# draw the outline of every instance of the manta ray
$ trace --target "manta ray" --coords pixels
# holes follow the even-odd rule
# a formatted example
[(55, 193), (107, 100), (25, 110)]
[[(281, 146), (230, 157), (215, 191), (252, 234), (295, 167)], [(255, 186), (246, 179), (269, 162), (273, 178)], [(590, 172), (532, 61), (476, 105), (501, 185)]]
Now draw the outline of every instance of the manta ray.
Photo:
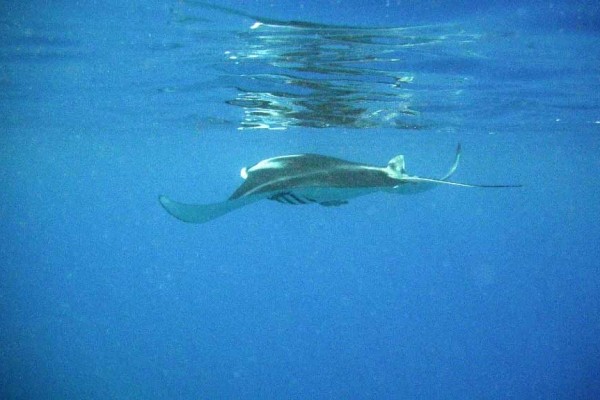
[(414, 194), (428, 190), (438, 185), (447, 185), (472, 188), (503, 188), (518, 187), (522, 185), (485, 185), (461, 183), (448, 180), (457, 169), (461, 155), (460, 143), (457, 147), (454, 163), (446, 174), (440, 178), (428, 178), (411, 175), (406, 172), (404, 156), (399, 155), (391, 159), (385, 167), (381, 167), (315, 154), (287, 155), (266, 159), (249, 168), (242, 168), (241, 177), (246, 181), (225, 201), (211, 204), (197, 205), (180, 203), (165, 196), (159, 196), (159, 201), (168, 213), (182, 221), (190, 223), (205, 223), (239, 208), (263, 199), (273, 200), (286, 205), (299, 205), (316, 204), (329, 207), (347, 204), (349, 199), (381, 191), (400, 194)]

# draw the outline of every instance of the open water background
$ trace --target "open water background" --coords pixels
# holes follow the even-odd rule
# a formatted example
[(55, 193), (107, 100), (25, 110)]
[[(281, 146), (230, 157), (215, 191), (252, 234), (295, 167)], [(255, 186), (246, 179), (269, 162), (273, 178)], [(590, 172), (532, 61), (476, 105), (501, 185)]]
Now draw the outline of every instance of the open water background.
[[(600, 397), (600, 200), (600, 10), (593, 2), (494, 2), (340, 1), (158, 2), (21, 2), (6, 0), (0, 4), (0, 396), (9, 399), (333, 399), (500, 399), (513, 398), (592, 399)], [(454, 180), (477, 183), (522, 183), (523, 189), (487, 190), (444, 187), (414, 196), (374, 195), (355, 199), (343, 207), (287, 207), (274, 202), (260, 202), (205, 225), (186, 225), (165, 214), (157, 200), (158, 193), (197, 204), (223, 200), (240, 184), (239, 169), (276, 155), (312, 152), (384, 166), (396, 154), (405, 154), (409, 173), (436, 177), (448, 169), (457, 142), (463, 145), (463, 159)]]

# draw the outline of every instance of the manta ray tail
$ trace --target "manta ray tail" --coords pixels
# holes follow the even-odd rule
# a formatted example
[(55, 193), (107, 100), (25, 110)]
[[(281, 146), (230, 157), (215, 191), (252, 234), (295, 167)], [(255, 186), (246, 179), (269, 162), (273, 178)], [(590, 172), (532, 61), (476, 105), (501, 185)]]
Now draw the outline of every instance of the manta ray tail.
[(245, 205), (250, 202), (246, 199), (242, 199), (203, 205), (196, 205), (180, 203), (172, 200), (165, 196), (159, 196), (159, 200), (161, 204), (169, 214), (182, 221), (190, 223), (204, 223), (219, 217)]
[(471, 184), (455, 182), (444, 180), (416, 177), (410, 177), (405, 179), (405, 181), (420, 183), (433, 183), (449, 185), (454, 186), (474, 188), (515, 188), (522, 187), (522, 185), (491, 185)]
[(522, 187), (522, 185), (493, 185), (471, 184), (448, 181), (448, 180), (456, 171), (460, 161), (461, 155), (461, 145), (460, 142), (457, 146), (455, 158), (454, 162), (450, 169), (443, 178), (438, 179), (415, 177), (408, 179), (415, 182), (429, 183), (433, 183), (450, 185), (455, 186), (477, 188), (513, 188)]

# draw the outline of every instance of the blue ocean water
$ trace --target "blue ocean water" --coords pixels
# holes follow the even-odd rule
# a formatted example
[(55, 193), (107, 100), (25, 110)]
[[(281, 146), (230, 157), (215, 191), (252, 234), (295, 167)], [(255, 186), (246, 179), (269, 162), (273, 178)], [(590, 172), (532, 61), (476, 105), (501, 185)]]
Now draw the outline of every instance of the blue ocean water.
[[(591, 1), (525, 2), (317, 1), (240, 1), (56, 2), (0, 2), (0, 231), (0, 399), (600, 399), (600, 83), (600, 7)], [(382, 193), (353, 199), (343, 207), (289, 206), (264, 200), (202, 225), (185, 224), (168, 215), (156, 200), (160, 193), (191, 204), (223, 201), (241, 184), (240, 168), (282, 154), (317, 153), (383, 166), (396, 154), (405, 154), (409, 173), (437, 177), (450, 167), (457, 142), (463, 145), (462, 161), (453, 180), (472, 183), (524, 185), (517, 189), (475, 189), (444, 186), (412, 197)]]

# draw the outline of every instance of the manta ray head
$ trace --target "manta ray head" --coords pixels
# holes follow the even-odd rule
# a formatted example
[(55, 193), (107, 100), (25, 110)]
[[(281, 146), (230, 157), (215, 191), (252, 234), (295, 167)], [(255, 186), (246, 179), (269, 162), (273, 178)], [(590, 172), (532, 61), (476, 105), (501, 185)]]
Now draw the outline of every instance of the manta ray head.
[(389, 176), (400, 179), (406, 175), (404, 155), (398, 155), (389, 161), (386, 169), (389, 175)]

